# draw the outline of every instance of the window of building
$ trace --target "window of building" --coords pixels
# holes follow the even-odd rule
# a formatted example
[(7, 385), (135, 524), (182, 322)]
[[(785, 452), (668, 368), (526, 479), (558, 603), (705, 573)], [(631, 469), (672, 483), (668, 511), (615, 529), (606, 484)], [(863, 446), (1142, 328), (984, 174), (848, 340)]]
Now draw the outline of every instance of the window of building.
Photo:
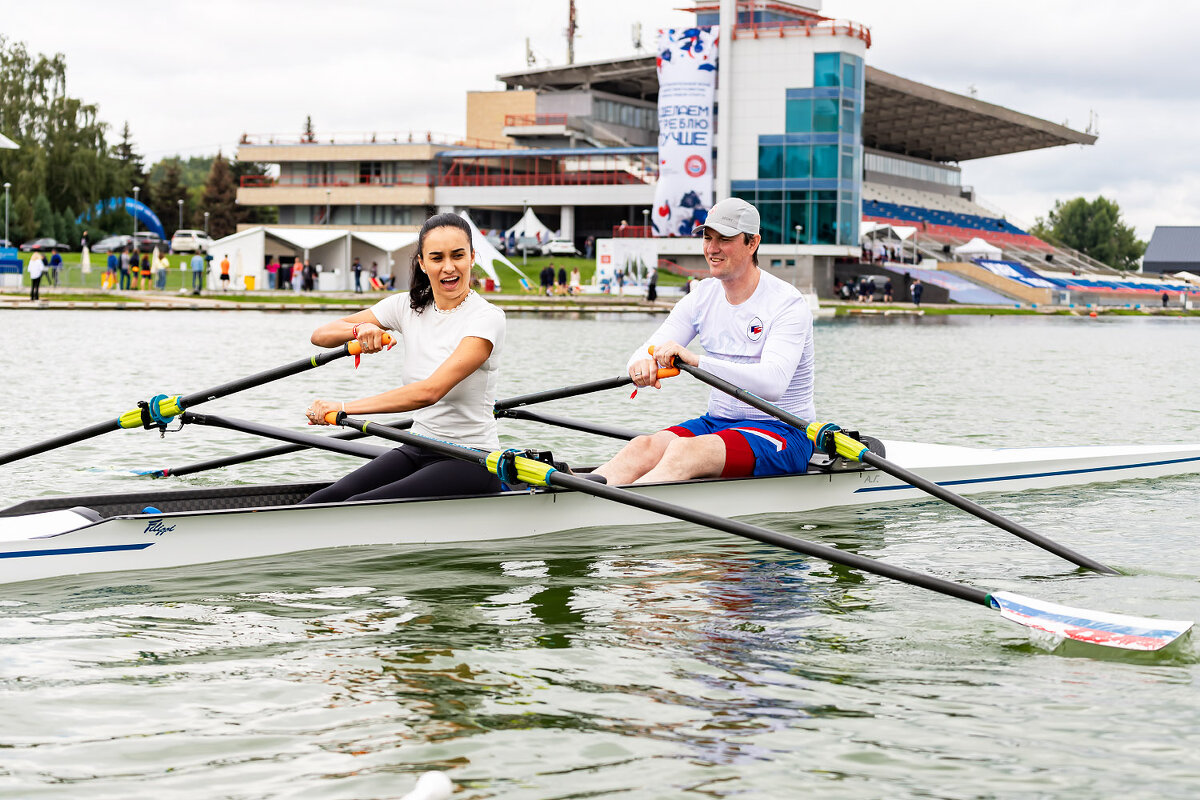
[(814, 86), (821, 87), (838, 87), (841, 73), (841, 53), (836, 51), (831, 53), (814, 53)]
[(363, 184), (378, 184), (382, 183), (383, 168), (383, 163), (379, 161), (365, 161), (359, 163), (359, 168), (358, 183)]
[(759, 145), (759, 154), (758, 177), (764, 179), (779, 178), (783, 177), (783, 146), (777, 145)]
[(787, 99), (786, 104), (786, 133), (808, 133), (812, 131), (812, 101), (808, 99)]
[(788, 178), (807, 178), (812, 176), (812, 147), (803, 145), (787, 145), (786, 150), (786, 156), (784, 176)]
[(837, 99), (829, 98), (818, 98), (813, 100), (813, 131), (818, 132), (837, 132), (839, 128), (839, 103)]

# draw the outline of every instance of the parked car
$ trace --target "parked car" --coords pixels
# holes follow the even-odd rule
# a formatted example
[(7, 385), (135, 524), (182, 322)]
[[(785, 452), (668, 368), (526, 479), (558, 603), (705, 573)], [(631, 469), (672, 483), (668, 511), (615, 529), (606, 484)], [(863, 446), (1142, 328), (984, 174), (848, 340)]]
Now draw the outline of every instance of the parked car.
[(118, 252), (131, 245), (133, 237), (128, 235), (116, 235), (103, 238), (90, 248), (91, 252), (99, 253)]
[(156, 247), (160, 252), (165, 252), (169, 244), (155, 233), (148, 231), (139, 231), (134, 236), (136, 243), (136, 248), (140, 253), (152, 252)]
[(212, 240), (203, 230), (181, 229), (175, 232), (170, 243), (171, 250), (176, 253), (187, 252), (206, 252), (212, 244)]
[(14, 246), (12, 242), (6, 239), (0, 237), (0, 247), (6, 248), (10, 248)]
[(48, 252), (53, 249), (61, 251), (68, 251), (70, 247), (59, 243), (52, 237), (42, 237), (22, 243), (19, 249), (24, 252)]
[(546, 256), (552, 255), (559, 256), (579, 256), (580, 254), (571, 239), (561, 238), (553, 238), (543, 244), (540, 251), (541, 255)]

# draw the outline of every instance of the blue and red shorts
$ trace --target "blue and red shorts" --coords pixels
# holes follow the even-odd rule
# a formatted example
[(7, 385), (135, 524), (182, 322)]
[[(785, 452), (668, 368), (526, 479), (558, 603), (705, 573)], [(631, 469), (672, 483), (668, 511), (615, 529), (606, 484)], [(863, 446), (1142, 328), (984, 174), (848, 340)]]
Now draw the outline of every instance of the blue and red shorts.
[(805, 434), (797, 428), (777, 420), (728, 420), (706, 415), (664, 429), (682, 437), (690, 437), (711, 434), (721, 437), (726, 449), (725, 465), (720, 477), (743, 477), (801, 473), (805, 472), (813, 452), (812, 444)]

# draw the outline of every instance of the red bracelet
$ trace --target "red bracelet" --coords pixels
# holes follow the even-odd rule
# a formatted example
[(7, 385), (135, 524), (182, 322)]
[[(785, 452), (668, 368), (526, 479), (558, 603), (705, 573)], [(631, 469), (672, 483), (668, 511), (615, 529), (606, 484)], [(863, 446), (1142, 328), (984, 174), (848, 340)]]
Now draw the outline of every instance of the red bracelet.
[(352, 339), (357, 340), (358, 336), (358, 324), (352, 325)]

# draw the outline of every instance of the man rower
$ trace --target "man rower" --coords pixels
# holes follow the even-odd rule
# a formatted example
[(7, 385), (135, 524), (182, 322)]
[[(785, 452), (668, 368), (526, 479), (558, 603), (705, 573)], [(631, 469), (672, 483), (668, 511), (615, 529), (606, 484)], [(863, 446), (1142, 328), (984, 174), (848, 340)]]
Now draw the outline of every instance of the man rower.
[[(814, 360), (812, 314), (798, 289), (759, 268), (757, 253), (761, 240), (759, 211), (740, 198), (729, 198), (715, 204), (696, 232), (703, 231), (705, 257), (711, 274), (677, 303), (665, 321), (628, 362), (628, 372), (636, 386), (660, 388), (657, 369), (670, 366), (675, 359), (714, 374), (806, 420), (815, 420), (813, 397)], [(670, 481), (704, 477), (737, 477), (805, 472), (813, 449), (805, 434), (714, 388), (705, 415), (630, 441), (612, 460), (595, 470), (612, 484)], [(684, 346), (697, 337), (706, 354), (700, 357)]]

